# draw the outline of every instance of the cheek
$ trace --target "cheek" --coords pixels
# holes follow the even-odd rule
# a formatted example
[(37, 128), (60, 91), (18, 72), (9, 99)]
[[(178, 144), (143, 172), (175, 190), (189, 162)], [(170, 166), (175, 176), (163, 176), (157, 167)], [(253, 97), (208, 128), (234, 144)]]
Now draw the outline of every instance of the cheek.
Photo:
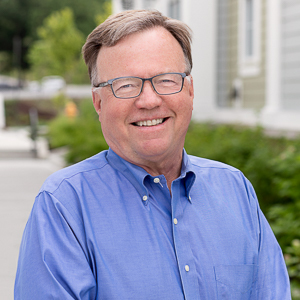
[(103, 133), (105, 134), (116, 135), (120, 134), (120, 131), (123, 131), (124, 125), (126, 123), (126, 119), (127, 111), (125, 106), (117, 102), (116, 102), (112, 99), (106, 101), (102, 101), (101, 109), (99, 115), (99, 119), (101, 123)]
[(178, 112), (183, 120), (185, 120), (189, 121), (191, 117), (193, 109), (193, 102), (189, 100), (188, 101), (184, 100), (180, 103), (180, 104), (178, 108)]
[[(110, 109), (104, 105), (101, 109), (101, 111), (99, 115), (99, 119), (101, 123), (102, 129), (106, 131), (110, 129), (112, 130), (117, 126), (117, 122), (116, 115), (117, 115), (114, 110)], [(114, 125), (115, 123), (115, 127)]]
[(114, 103), (114, 101), (109, 98), (104, 98), (101, 103), (99, 116), (100, 122), (105, 124), (111, 122), (116, 118), (118, 106)]
[(177, 119), (178, 117), (177, 127), (176, 131), (185, 134), (187, 130), (191, 120), (193, 108), (193, 106), (192, 102), (189, 102), (183, 101), (181, 105), (178, 107), (178, 111)]

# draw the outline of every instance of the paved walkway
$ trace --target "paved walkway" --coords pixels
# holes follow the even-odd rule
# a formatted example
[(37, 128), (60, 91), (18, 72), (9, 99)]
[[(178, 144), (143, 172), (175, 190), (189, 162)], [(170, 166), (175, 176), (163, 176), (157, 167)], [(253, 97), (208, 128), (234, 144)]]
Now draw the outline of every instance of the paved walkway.
[[(23, 231), (36, 195), (45, 179), (52, 173), (61, 168), (63, 161), (59, 155), (51, 154), (43, 159), (35, 159), (31, 157), (31, 144), (20, 131), (8, 134), (8, 132), (4, 133), (0, 131), (0, 236), (1, 240), (0, 253), (0, 300), (13, 300), (13, 289), (18, 257), (19, 247)], [(20, 143), (15, 143), (18, 139)]]

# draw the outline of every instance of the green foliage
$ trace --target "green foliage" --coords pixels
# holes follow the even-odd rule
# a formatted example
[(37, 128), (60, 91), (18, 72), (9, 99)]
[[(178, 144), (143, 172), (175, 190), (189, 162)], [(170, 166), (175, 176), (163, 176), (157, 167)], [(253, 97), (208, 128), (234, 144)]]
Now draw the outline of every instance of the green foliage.
[(17, 36), (21, 38), (22, 42), (22, 47), (23, 67), (26, 67), (25, 60), (24, 58), (27, 57), (27, 49), (37, 38), (37, 34), (36, 29), (42, 26), (44, 19), (54, 12), (62, 9), (66, 7), (70, 7), (74, 13), (75, 22), (79, 30), (86, 36), (92, 31), (95, 25), (95, 16), (101, 12), (103, 3), (112, 2), (109, 0), (42, 0), (0, 0), (0, 50), (9, 53), (11, 57), (13, 53), (13, 38)]
[(72, 101), (73, 100), (65, 95), (66, 94), (61, 93), (57, 93), (51, 100), (54, 106), (59, 112), (63, 112), (65, 106), (68, 101)]
[(275, 180), (279, 187), (279, 192), (281, 197), (285, 198), (287, 200), (292, 201), (295, 199), (300, 199), (300, 188), (299, 190), (300, 182), (300, 176), (299, 178), (300, 170), (300, 153), (297, 144), (289, 146), (283, 153), (282, 151), (281, 155), (273, 162), (276, 172), (276, 176)]
[(74, 21), (73, 13), (70, 8), (66, 8), (58, 12), (52, 14), (45, 20), (44, 25), (38, 29), (39, 40), (34, 43), (30, 49), (29, 54), (29, 61), (32, 67), (33, 72), (39, 77), (42, 77), (48, 75), (62, 75), (68, 82), (72, 81), (72, 76), (77, 73), (76, 70), (82, 60), (81, 57), (81, 48), (84, 41), (83, 35), (76, 27)]
[(11, 64), (11, 59), (10, 55), (6, 52), (2, 51), (1, 53), (0, 51), (0, 73), (2, 74), (9, 71), (9, 68)]
[(286, 250), (285, 259), (291, 281), (292, 295), (292, 299), (295, 300), (300, 300), (300, 240), (298, 239), (294, 239), (291, 244)]
[(94, 110), (91, 100), (85, 100), (79, 103), (79, 116), (74, 118), (69, 118), (63, 115), (60, 116), (54, 120), (49, 124), (49, 140), (52, 148), (67, 146), (69, 150), (66, 156), (66, 161), (70, 164), (78, 162), (99, 152), (105, 149), (109, 149), (102, 134), (100, 123), (98, 119), (98, 116)]
[(272, 164), (274, 171), (273, 185), (277, 193), (280, 198), (280, 202), (269, 209), (268, 216), (273, 226), (273, 230), (281, 245), (284, 249), (288, 247), (293, 239), (300, 239), (300, 161), (300, 151), (294, 146), (290, 146), (280, 155), (272, 160)]
[(112, 14), (112, 3), (109, 1), (108, 1), (104, 3), (102, 7), (102, 11), (96, 16), (96, 23), (97, 25), (103, 23), (106, 19), (108, 16)]

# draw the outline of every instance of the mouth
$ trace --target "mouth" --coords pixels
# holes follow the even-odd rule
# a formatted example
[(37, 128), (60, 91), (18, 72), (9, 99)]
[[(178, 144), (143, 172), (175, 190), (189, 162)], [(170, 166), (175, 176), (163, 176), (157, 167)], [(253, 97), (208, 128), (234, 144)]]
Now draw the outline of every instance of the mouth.
[(133, 123), (133, 125), (141, 127), (143, 126), (148, 127), (155, 126), (163, 123), (166, 119), (167, 118), (162, 119), (164, 118), (160, 118), (158, 119), (148, 120), (140, 121)]

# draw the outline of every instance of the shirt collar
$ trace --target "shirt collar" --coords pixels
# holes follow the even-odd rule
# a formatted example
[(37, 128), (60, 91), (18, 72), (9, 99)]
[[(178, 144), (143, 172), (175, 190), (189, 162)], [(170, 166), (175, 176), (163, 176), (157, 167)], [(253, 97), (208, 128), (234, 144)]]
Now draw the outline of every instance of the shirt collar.
[(193, 166), (184, 148), (183, 150), (183, 155), (181, 173), (179, 179), (183, 179), (183, 180), (185, 187), (186, 195), (187, 199), (191, 202), (192, 200), (190, 194), (191, 189), (195, 181), (196, 177), (196, 173), (193, 169)]
[[(129, 162), (117, 155), (110, 147), (107, 153), (107, 160), (110, 165), (115, 169), (122, 173), (131, 183), (135, 187), (139, 194), (144, 204), (148, 205), (149, 193), (148, 189), (144, 186), (144, 181), (146, 177), (151, 175), (142, 168)], [(195, 172), (193, 171), (193, 167), (187, 154), (183, 148), (183, 158), (182, 163), (181, 174), (177, 180), (183, 179), (185, 187), (187, 199), (191, 202), (190, 191), (192, 186), (195, 180)]]

